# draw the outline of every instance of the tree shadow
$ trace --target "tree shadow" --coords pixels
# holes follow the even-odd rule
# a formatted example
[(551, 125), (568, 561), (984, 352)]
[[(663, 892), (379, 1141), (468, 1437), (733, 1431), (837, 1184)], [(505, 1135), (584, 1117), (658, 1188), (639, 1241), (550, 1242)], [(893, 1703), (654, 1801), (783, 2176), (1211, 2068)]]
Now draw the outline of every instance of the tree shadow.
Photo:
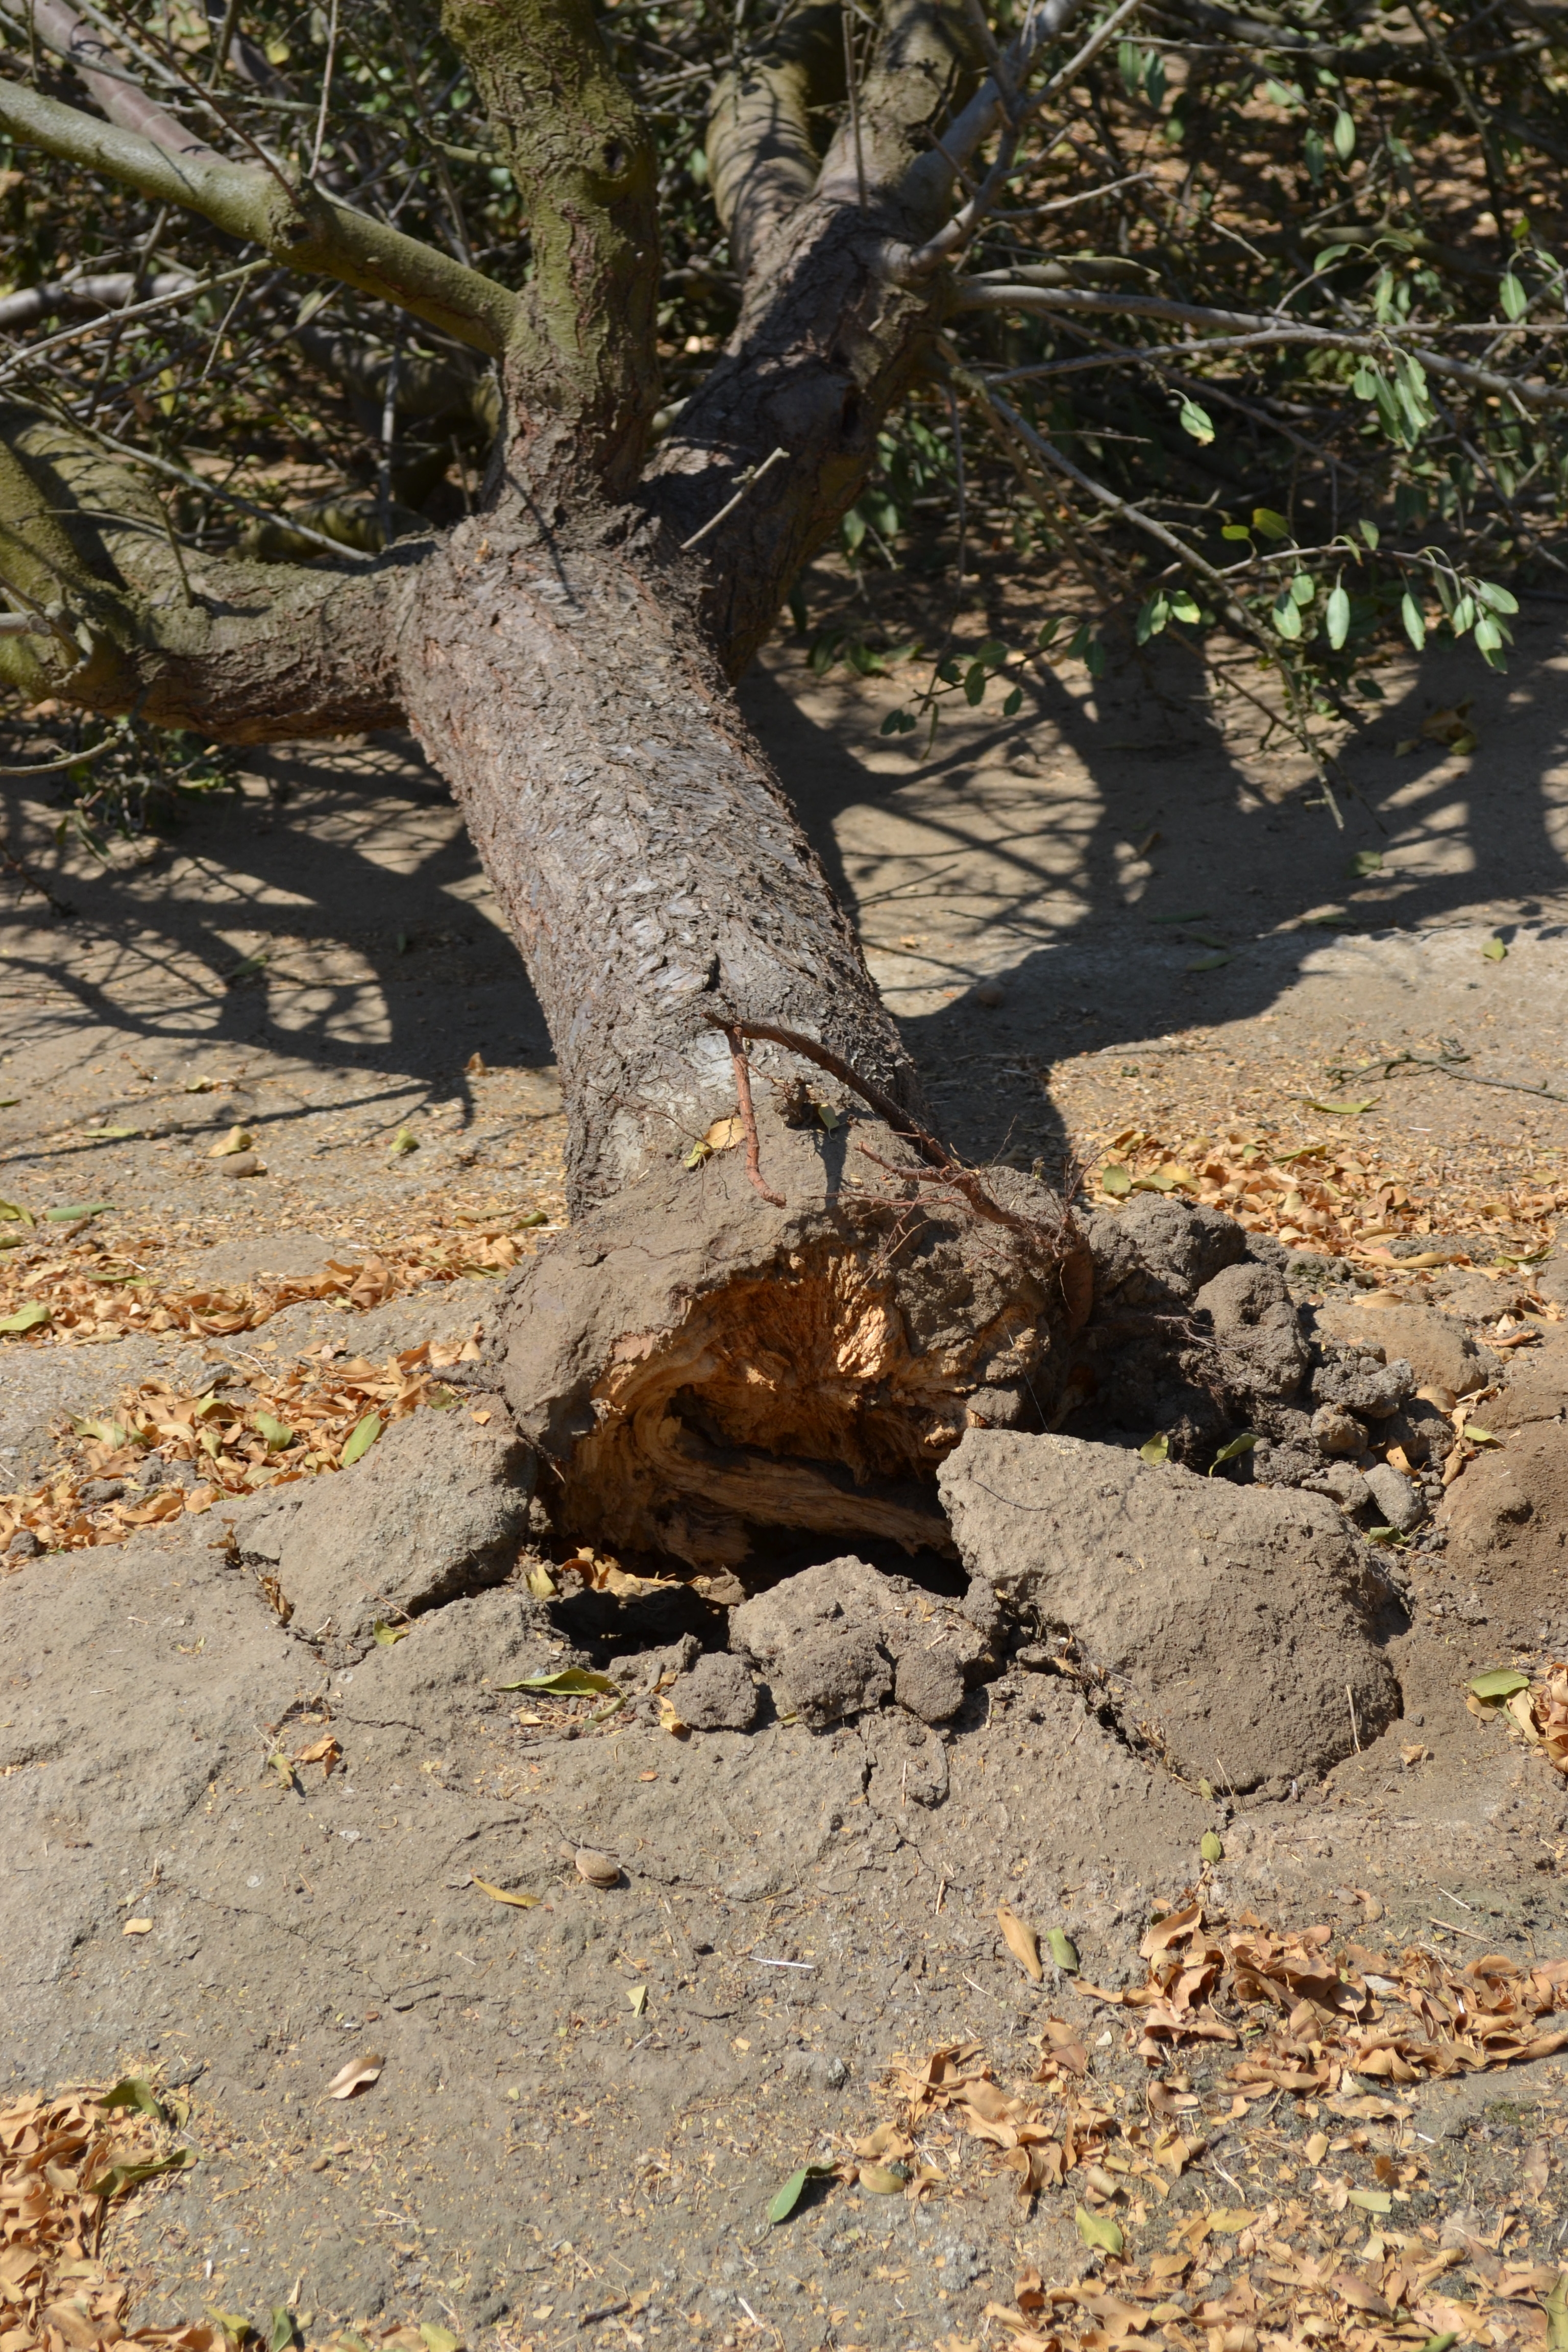
[(477, 1049), (489, 1060), (545, 1065), (552, 1057), (543, 1016), (510, 940), (487, 910), (483, 872), (446, 787), (408, 740), (388, 733), (360, 747), (267, 751), (248, 758), (242, 788), (175, 803), (155, 857), (143, 866), (119, 854), (89, 866), (78, 855), (64, 877), (50, 872), (60, 811), (25, 782), (10, 785), (8, 840), (73, 912), (63, 923), (13, 875), (0, 908), (0, 943), (15, 992), (48, 990), (54, 1034), (77, 1028), (98, 1054), (108, 1031), (128, 1047), (208, 1055), (224, 1048), (286, 1056), (306, 1076), (354, 1063), (400, 1098), (437, 1089), (473, 1108), (464, 1062)]
[[(1339, 829), (1304, 761), (1282, 738), (1262, 761), (1237, 752), (1234, 726), (1222, 725), (1192, 658), (1163, 645), (1077, 696), (1051, 671), (1026, 681), (1024, 710), (1010, 723), (965, 719), (939, 733), (931, 758), (899, 757), (875, 737), (876, 710), (826, 688), (812, 698), (845, 711), (826, 720), (793, 699), (787, 676), (754, 670), (742, 690), (749, 717), (773, 753), (837, 891), (858, 924), (949, 1135), (967, 1151), (990, 1154), (1016, 1140), (1053, 1165), (1068, 1149), (1063, 1125), (1037, 1079), (1085, 1050), (1142, 1049), (1176, 1031), (1242, 1021), (1274, 1009), (1314, 970), (1339, 973), (1337, 1017), (1348, 1035), (1360, 1014), (1430, 1034), (1431, 1001), (1415, 967), (1416, 936), (1458, 923), (1550, 928), (1568, 871), (1568, 775), (1552, 784), (1568, 756), (1559, 673), (1565, 625), (1561, 614), (1526, 607), (1506, 678), (1489, 672), (1468, 648), (1433, 646), (1358, 738), (1348, 757)], [(1467, 760), (1422, 732), (1424, 721), (1465, 698), (1479, 746)]]

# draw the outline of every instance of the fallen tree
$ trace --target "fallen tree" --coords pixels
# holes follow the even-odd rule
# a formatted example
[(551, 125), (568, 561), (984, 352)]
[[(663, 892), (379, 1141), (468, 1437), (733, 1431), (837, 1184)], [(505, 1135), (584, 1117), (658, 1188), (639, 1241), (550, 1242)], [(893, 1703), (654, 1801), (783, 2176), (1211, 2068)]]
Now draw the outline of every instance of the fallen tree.
[[(553, 1471), (561, 1521), (573, 1533), (716, 1564), (742, 1558), (755, 1523), (944, 1541), (933, 1474), (968, 1424), (1048, 1421), (1090, 1299), (1088, 1255), (1067, 1208), (1026, 1177), (963, 1169), (931, 1131), (916, 1073), (811, 848), (731, 694), (802, 569), (862, 499), (886, 422), (919, 383), (977, 403), (1031, 483), (1043, 464), (1185, 566), (1237, 633), (1290, 654), (1319, 584), (1251, 545), (1232, 579), (1184, 535), (1079, 470), (950, 337), (987, 312), (1102, 319), (1129, 332), (1290, 346), (1296, 319), (1125, 292), (1116, 258), (966, 270), (1011, 187), (1053, 152), (1052, 110), (1080, 89), (1140, 0), (1074, 29), (1079, 0), (1044, 0), (997, 36), (974, 0), (887, 0), (868, 45), (831, 5), (786, 12), (721, 79), (709, 112), (706, 173), (725, 233), (734, 317), (724, 345), (673, 415), (659, 410), (660, 155), (585, 0), (449, 0), (443, 19), (526, 221), (525, 268), (493, 275), (475, 266), (457, 205), (447, 246), (410, 235), (321, 154), (334, 53), (328, 43), (312, 152), (309, 100), (272, 93), (298, 131), (294, 155), (248, 125), (170, 42), (56, 0), (5, 0), (34, 77), (0, 83), (0, 132), (142, 201), (154, 221), (129, 274), (84, 283), (77, 302), (113, 303), (104, 373), (131, 321), (182, 293), (147, 272), (169, 215), (195, 215), (227, 243), (209, 291), (253, 271), (327, 281), (427, 331), (422, 358), (390, 339), (374, 553), (355, 561), (330, 516), (290, 518), (280, 565), (180, 532), (159, 492), (219, 502), (228, 494), (142, 437), (130, 446), (40, 367), (0, 375), (0, 579), (10, 603), (0, 646), (9, 678), (31, 697), (239, 745), (406, 723), (458, 800), (551, 1025), (570, 1113), (571, 1236), (516, 1286), (504, 1313), (509, 1394)], [(390, 455), (399, 406), (494, 424), (482, 488), (460, 520), (401, 530)], [(1406, 353), (1400, 321), (1310, 330), (1351, 366), (1374, 356), (1414, 415), (1423, 363), (1492, 396), (1489, 371)], [(380, 365), (298, 317), (282, 331), (364, 405)], [(47, 88), (52, 58), (75, 70), (97, 114)], [(1323, 641), (1337, 655), (1349, 628), (1324, 588)], [(1140, 634), (1187, 608), (1157, 585)], [(1559, 390), (1517, 370), (1521, 399), (1550, 406)], [(47, 321), (71, 302), (44, 296), (16, 315)], [(1288, 673), (1287, 717), (1301, 725), (1302, 673)], [(1227, 38), (1272, 37), (1226, 16)]]

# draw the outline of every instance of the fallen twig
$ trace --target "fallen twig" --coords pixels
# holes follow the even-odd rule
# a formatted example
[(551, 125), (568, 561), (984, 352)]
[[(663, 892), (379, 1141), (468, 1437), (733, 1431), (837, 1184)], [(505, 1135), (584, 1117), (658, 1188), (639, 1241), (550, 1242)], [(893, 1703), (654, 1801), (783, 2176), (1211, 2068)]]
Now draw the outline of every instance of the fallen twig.
[(736, 1079), (739, 1113), (745, 1138), (747, 1176), (752, 1186), (766, 1202), (782, 1209), (788, 1205), (785, 1197), (773, 1191), (766, 1183), (761, 1172), (759, 1139), (751, 1089), (749, 1066), (739, 1031), (731, 1027), (726, 1033), (730, 1045)]

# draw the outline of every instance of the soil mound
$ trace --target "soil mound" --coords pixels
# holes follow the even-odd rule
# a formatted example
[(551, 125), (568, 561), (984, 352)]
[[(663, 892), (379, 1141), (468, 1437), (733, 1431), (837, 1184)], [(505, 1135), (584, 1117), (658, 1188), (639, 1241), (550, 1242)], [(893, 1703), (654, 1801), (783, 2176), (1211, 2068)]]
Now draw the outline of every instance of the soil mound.
[(966, 1437), (941, 1472), (941, 1488), (964, 1563), (1044, 1636), (1068, 1637), (1106, 1680), (1106, 1697), (1128, 1735), (1149, 1738), (1184, 1777), (1242, 1790), (1323, 1772), (1398, 1715), (1399, 1689), (1381, 1643), (1404, 1623), (1391, 1585), (1328, 1497), (1248, 1489), (1069, 1437), (975, 1431)]

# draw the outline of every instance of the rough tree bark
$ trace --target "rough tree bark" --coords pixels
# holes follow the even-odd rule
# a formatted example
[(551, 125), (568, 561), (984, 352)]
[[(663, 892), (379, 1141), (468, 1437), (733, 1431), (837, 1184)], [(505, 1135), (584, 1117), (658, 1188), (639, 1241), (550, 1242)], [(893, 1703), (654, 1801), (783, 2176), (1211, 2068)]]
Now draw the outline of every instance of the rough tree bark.
[[(502, 1314), (508, 1394), (552, 1472), (559, 1520), (571, 1533), (710, 1566), (742, 1559), (758, 1524), (945, 1542), (933, 1473), (967, 1423), (1048, 1412), (1068, 1336), (1086, 1310), (1085, 1257), (1066, 1212), (1026, 1178), (960, 1171), (929, 1135), (916, 1073), (817, 861), (731, 692), (799, 568), (860, 491), (881, 421), (931, 352), (952, 293), (945, 270), (914, 259), (943, 226), (959, 165), (995, 119), (968, 15), (944, 0), (891, 0), (854, 121), (816, 164), (807, 108), (834, 77), (815, 14), (714, 110), (715, 178), (747, 284), (732, 343), (652, 457), (658, 227), (650, 142), (580, 0), (449, 0), (447, 12), (527, 203), (534, 267), (523, 299), (302, 190), (291, 213), (274, 174), (158, 145), (157, 127), (116, 131), (26, 91), (0, 89), (0, 121), (44, 146), (197, 209), (302, 266), (383, 289), (500, 357), (505, 411), (482, 511), (438, 540), (404, 543), (377, 564), (307, 570), (204, 561), (195, 581), (179, 575), (156, 503), (111, 457), (35, 411), (8, 412), (0, 476), (0, 577), (35, 634), (0, 638), (11, 676), (101, 712), (127, 710), (242, 742), (407, 719), (460, 803), (550, 1022), (567, 1098), (573, 1230), (515, 1284)], [(1036, 44), (1071, 13), (1061, 0), (1032, 20)]]

